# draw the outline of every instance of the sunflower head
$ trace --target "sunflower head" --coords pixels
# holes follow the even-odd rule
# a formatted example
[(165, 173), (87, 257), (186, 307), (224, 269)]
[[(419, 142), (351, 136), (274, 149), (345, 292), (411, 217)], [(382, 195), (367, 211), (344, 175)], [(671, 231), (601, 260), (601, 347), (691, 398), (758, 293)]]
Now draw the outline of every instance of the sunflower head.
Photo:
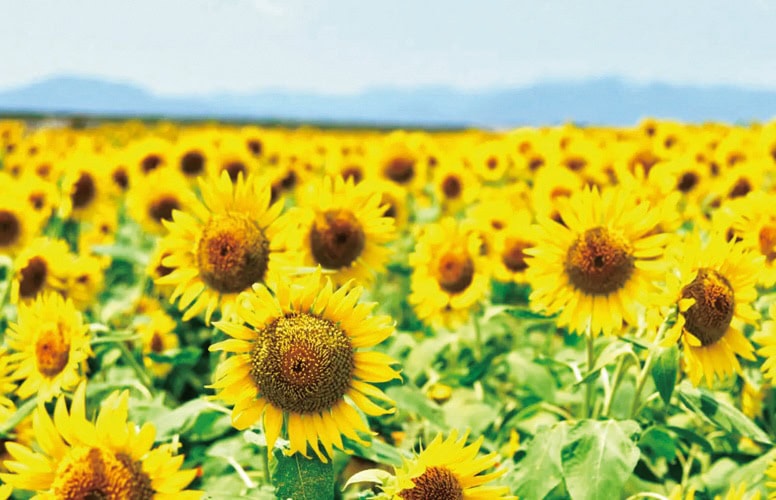
[(357, 303), (363, 289), (348, 284), (335, 290), (329, 277), (324, 282), (319, 269), (294, 284), (284, 281), (277, 284), (274, 294), (263, 285), (254, 285), (252, 292), (244, 294), (236, 313), (246, 324), (219, 321), (216, 326), (234, 338), (212, 346), (211, 350), (233, 353), (217, 367), (213, 387), (219, 391), (218, 397), (233, 405), (232, 420), (235, 427), (243, 429), (264, 418), (264, 427), (269, 448), (275, 443), (285, 419), (292, 452), (307, 453), (308, 445), (325, 461), (319, 442), (331, 457), (333, 447), (343, 449), (342, 435), (361, 441), (360, 433), (367, 433), (368, 429), (347, 401), (346, 396), (368, 415), (380, 415), (390, 412), (371, 401), (369, 397), (391, 403), (384, 393), (370, 384), (400, 377), (390, 366), (394, 361), (383, 354), (361, 350), (383, 341), (394, 331), (389, 317), (368, 315), (374, 305)]
[(26, 398), (37, 392), (39, 399), (47, 401), (64, 390), (73, 389), (82, 378), (86, 359), (92, 354), (87, 333), (89, 328), (83, 324), (81, 313), (75, 309), (72, 301), (63, 299), (61, 295), (49, 292), (39, 296), (30, 304), (20, 304), (17, 323), (9, 326), (7, 337), (9, 346), (14, 353), (12, 359), (20, 363), (14, 375), (24, 379), (17, 392), (21, 398)]
[(129, 396), (128, 391), (114, 392), (106, 398), (94, 424), (85, 418), (85, 383), (81, 383), (75, 393), (68, 413), (64, 396), (57, 400), (54, 420), (49, 415), (40, 401), (33, 418), (33, 427), (38, 440), (38, 451), (34, 451), (19, 443), (8, 443), (6, 447), (12, 459), (6, 462), (11, 472), (0, 476), (7, 483), (17, 488), (36, 491), (48, 498), (126, 498), (149, 499), (165, 494), (188, 500), (202, 497), (201, 493), (183, 489), (195, 478), (196, 470), (179, 470), (183, 458), (173, 456), (171, 444), (152, 448), (155, 435), (154, 425), (146, 424), (141, 427), (127, 421)]
[(467, 446), (468, 432), (460, 435), (454, 430), (445, 438), (439, 433), (424, 450), (410, 460), (406, 460), (402, 466), (396, 469), (394, 477), (382, 486), (383, 492), (381, 498), (412, 500), (439, 499), (461, 500), (467, 498), (516, 499), (510, 494), (507, 487), (486, 484), (504, 475), (506, 469), (487, 471), (496, 467), (498, 456), (494, 453), (478, 457), (483, 438), (482, 437)]

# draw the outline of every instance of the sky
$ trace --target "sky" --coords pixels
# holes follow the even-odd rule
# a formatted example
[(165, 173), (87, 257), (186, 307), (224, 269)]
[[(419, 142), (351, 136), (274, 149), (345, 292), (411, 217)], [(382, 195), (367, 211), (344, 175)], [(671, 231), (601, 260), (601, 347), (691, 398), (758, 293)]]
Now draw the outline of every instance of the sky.
[(440, 85), (470, 90), (521, 86), (539, 82), (617, 76), (631, 81), (705, 85), (729, 84), (747, 87), (776, 89), (776, 0), (661, 0), (639, 1), (605, 0), (538, 0), (530, 2), (511, 0), (392, 0), (385, 2), (362, 0), (24, 0), (0, 0), (0, 90), (59, 75), (82, 75), (138, 84), (156, 94), (188, 95), (282, 89), (344, 95), (371, 88)]

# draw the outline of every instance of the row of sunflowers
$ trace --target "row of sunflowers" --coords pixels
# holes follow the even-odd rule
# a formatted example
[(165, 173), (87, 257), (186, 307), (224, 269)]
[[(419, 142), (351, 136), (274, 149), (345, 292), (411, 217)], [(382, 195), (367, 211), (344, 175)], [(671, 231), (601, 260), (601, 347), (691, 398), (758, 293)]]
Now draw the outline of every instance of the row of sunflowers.
[(394, 498), (398, 499), (593, 498), (754, 499), (776, 486), (776, 401), (771, 385), (776, 376), (776, 124), (736, 126), (646, 120), (633, 128), (553, 127), (503, 131), (397, 131), (286, 129), (231, 125), (121, 122), (85, 126), (0, 120), (0, 308), (4, 334), (0, 354), (0, 497), (36, 498)]

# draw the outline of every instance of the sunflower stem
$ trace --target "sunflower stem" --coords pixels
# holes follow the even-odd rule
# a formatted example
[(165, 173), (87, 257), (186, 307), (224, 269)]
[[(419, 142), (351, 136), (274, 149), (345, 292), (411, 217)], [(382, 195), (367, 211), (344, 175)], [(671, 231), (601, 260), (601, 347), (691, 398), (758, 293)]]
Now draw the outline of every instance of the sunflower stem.
[(475, 333), (475, 356), (478, 361), (482, 360), (483, 356), (483, 352), (482, 335), (480, 325), (477, 316), (477, 314), (473, 314), (472, 317), (473, 325)]
[[(588, 325), (585, 335), (586, 339), (587, 365), (586, 373), (589, 374), (593, 371), (595, 361), (594, 344), (594, 339), (590, 325)], [(592, 404), (595, 380), (592, 377), (586, 381), (586, 388), (583, 412), (583, 417), (587, 418), (592, 417), (593, 407), (592, 409)]]
[(138, 378), (141, 382), (148, 390), (152, 395), (154, 392), (153, 383), (142, 365), (137, 360), (124, 341), (119, 341), (115, 343), (121, 351), (124, 358), (135, 373)]
[(619, 358), (612, 376), (612, 380), (610, 389), (606, 395), (601, 413), (601, 417), (608, 417), (614, 398), (614, 396), (619, 386), (622, 379), (622, 374), (625, 369), (627, 360), (625, 356)]
[(637, 377), (636, 380), (635, 390), (630, 411), (630, 418), (634, 418), (640, 411), (640, 397), (650, 373), (651, 368), (655, 358), (655, 355), (658, 351), (659, 344), (667, 328), (667, 322), (664, 322), (660, 327), (656, 336), (655, 340), (649, 350), (649, 353), (642, 368)]

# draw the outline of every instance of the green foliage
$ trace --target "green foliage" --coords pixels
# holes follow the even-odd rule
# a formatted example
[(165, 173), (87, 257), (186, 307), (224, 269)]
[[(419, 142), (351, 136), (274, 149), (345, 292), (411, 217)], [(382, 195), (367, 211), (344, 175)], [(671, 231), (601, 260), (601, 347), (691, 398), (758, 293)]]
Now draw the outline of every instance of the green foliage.
[(308, 459), (298, 454), (291, 456), (286, 456), (282, 450), (275, 448), (273, 452), (270, 467), (272, 483), (275, 488), (275, 494), (277, 499), (310, 500), (325, 500), (334, 498), (334, 476), (332, 462), (324, 463), (317, 459)]

